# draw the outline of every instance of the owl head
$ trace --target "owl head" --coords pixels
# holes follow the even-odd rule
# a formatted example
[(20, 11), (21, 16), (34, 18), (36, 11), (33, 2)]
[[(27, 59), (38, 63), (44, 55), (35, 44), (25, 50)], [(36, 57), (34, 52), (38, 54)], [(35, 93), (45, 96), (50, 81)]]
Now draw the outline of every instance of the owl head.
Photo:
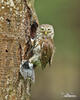
[(47, 24), (43, 24), (39, 26), (37, 30), (37, 34), (43, 37), (44, 38), (48, 38), (53, 39), (54, 35), (54, 29), (52, 25)]

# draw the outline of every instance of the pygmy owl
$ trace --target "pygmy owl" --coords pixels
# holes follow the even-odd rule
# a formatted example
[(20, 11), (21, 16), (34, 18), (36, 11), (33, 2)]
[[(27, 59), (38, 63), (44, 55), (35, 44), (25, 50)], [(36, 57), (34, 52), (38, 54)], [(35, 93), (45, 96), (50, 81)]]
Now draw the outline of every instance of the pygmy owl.
[(35, 43), (34, 47), (33, 52), (34, 55), (28, 60), (32, 63), (33, 63), (34, 66), (39, 66), (39, 65), (43, 68), (41, 69), (45, 68), (48, 63), (51, 64), (55, 49), (54, 44), (53, 38), (54, 36), (54, 29), (52, 25), (47, 24), (43, 24), (39, 26), (38, 26), (35, 38), (34, 39)]

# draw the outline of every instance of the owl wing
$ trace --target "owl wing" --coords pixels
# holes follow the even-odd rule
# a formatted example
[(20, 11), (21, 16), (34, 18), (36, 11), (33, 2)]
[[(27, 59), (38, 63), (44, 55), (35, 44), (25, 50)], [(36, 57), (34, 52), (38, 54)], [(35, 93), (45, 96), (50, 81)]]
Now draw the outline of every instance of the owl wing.
[(44, 39), (42, 43), (41, 54), (41, 61), (42, 69), (44, 69), (49, 62), (50, 65), (52, 58), (54, 46), (53, 45), (53, 41), (52, 41), (49, 39)]

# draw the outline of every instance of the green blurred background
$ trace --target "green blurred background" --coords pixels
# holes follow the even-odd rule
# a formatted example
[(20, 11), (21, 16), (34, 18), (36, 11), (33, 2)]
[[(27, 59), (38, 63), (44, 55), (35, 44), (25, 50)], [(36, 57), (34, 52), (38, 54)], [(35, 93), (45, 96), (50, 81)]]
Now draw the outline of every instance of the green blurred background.
[[(68, 100), (80, 100), (80, 0), (36, 0), (35, 5), (36, 10), (39, 20), (40, 24), (51, 24), (54, 26), (55, 32), (55, 39), (54, 37), (56, 49), (55, 58), (54, 56), (52, 67), (49, 68), (49, 66), (43, 71), (39, 68), (36, 69), (36, 82), (32, 87), (32, 95), (31, 100), (63, 100), (61, 99)], [(70, 97), (64, 98), (65, 97), (63, 96), (67, 94), (71, 95), (75, 95), (78, 97), (74, 98), (73, 97), (69, 98)]]

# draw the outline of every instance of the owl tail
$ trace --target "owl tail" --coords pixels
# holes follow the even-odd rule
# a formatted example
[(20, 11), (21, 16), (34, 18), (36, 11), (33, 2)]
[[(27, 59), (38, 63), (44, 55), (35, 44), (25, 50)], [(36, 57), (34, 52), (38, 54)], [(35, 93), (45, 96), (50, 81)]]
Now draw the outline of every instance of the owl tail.
[(52, 63), (50, 58), (49, 61), (49, 67), (51, 67)]
[(43, 71), (46, 67), (47, 63), (42, 63), (41, 66), (41, 67)]

